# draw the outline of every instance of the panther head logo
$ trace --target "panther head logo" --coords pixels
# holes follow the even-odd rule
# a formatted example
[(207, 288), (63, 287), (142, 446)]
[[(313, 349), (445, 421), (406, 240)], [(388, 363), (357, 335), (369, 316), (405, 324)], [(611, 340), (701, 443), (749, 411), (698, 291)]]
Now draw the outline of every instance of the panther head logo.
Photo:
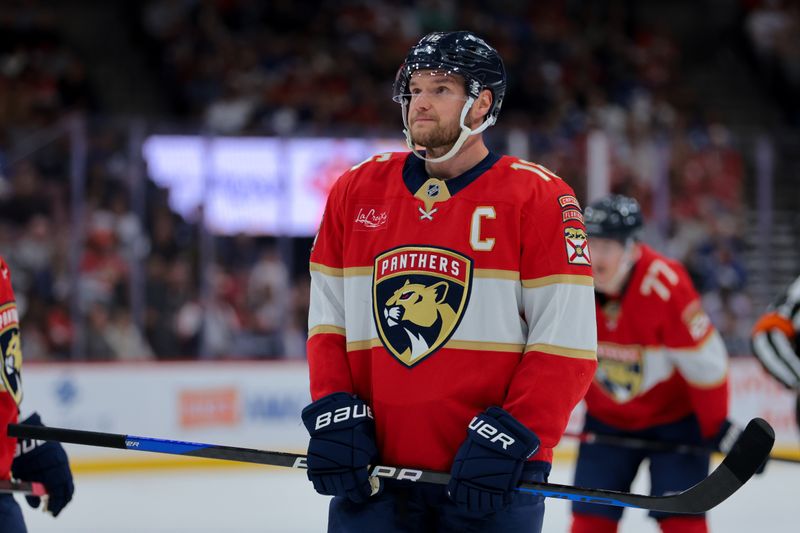
[[(22, 397), (21, 370), (22, 362), (22, 353), (20, 341), (19, 328), (15, 325), (0, 333), (0, 346), (5, 346), (5, 351), (2, 355), (2, 372), (0, 372), (0, 391), (4, 390), (9, 393), (18, 405), (21, 403)], [(16, 308), (5, 313), (16, 313)]]
[(598, 366), (595, 376), (596, 381), (606, 393), (619, 403), (627, 402), (639, 394), (643, 381), (643, 355), (637, 347), (601, 342), (598, 345)]
[(470, 259), (450, 250), (427, 247), (405, 247), (395, 249), (378, 256), (375, 267), (373, 312), (380, 339), (386, 350), (406, 366), (413, 366), (446, 344), (458, 325), (465, 309), (471, 287), (472, 263)]
[(393, 296), (387, 300), (383, 311), (387, 324), (391, 327), (401, 327), (406, 333), (409, 344), (400, 355), (412, 361), (429, 351), (431, 347), (441, 342), (457, 318), (455, 311), (445, 301), (448, 290), (448, 285), (444, 280), (429, 286), (417, 283), (411, 283), (407, 278), (405, 284), (394, 292)]

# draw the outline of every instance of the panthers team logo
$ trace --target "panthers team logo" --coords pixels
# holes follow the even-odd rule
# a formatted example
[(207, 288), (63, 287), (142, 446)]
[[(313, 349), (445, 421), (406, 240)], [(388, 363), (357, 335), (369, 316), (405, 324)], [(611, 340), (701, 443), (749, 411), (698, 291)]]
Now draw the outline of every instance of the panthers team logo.
[(595, 377), (596, 382), (613, 398), (620, 403), (629, 401), (637, 395), (641, 389), (643, 373), (643, 363), (641, 351), (638, 347), (605, 343), (600, 342), (598, 346), (598, 365)]
[(435, 247), (406, 246), (384, 252), (375, 259), (373, 278), (373, 313), (379, 337), (385, 348), (399, 361), (411, 368), (446, 344), (457, 327), (465, 311), (471, 290), (473, 265), (471, 259), (451, 250)]
[(11, 396), (19, 406), (22, 399), (21, 370), (22, 362), (22, 354), (18, 321), (18, 312), (15, 304), (11, 303), (0, 307), (0, 349), (2, 349), (3, 366), (2, 373), (2, 386)]

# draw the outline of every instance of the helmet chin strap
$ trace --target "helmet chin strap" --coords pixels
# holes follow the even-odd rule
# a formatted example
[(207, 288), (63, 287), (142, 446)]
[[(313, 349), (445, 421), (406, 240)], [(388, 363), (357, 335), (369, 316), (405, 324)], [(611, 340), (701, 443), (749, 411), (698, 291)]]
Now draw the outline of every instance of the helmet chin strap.
[(435, 158), (428, 158), (415, 149), (415, 145), (411, 137), (410, 128), (408, 124), (408, 104), (404, 101), (401, 102), (403, 123), (405, 127), (404, 132), (407, 145), (413, 154), (417, 157), (429, 163), (436, 163), (445, 161), (455, 156), (466, 141), (468, 137), (482, 132), (495, 122), (495, 117), (489, 117), (477, 128), (473, 130), (465, 125), (465, 119), (468, 112), (475, 100), (472, 96), (466, 100), (460, 115), (460, 125), (461, 133), (449, 151), (443, 155)]
[(619, 293), (625, 280), (633, 265), (634, 261), (634, 246), (635, 242), (633, 238), (627, 238), (624, 251), (617, 268), (614, 274), (608, 282), (603, 284), (595, 283), (597, 290), (602, 293), (606, 294), (615, 295)]

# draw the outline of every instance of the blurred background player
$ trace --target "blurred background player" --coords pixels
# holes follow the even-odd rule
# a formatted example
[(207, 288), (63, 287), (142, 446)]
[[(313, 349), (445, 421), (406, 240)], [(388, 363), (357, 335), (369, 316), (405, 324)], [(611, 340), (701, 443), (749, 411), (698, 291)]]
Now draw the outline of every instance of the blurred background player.
[[(6, 431), (7, 424), (18, 422), (19, 406), (22, 399), (21, 367), (22, 361), (22, 351), (17, 308), (11, 283), (11, 276), (4, 259), (0, 257), (0, 346), (3, 362), (0, 389), (0, 478), (5, 479), (12, 477), (20, 480), (42, 482), (49, 493), (45, 500), (45, 510), (57, 516), (71, 499), (74, 490), (72, 477), (66, 454), (59, 443), (27, 440), (18, 442), (15, 438), (8, 437)], [(21, 511), (12, 494), (0, 494), (0, 530), (4, 533), (24, 533), (26, 529)], [(34, 413), (21, 423), (32, 425), (43, 425), (38, 414)], [(32, 507), (40, 506), (40, 497), (25, 497)]]
[[(545, 507), (542, 498), (513, 492), (519, 482), (547, 480), (553, 449), (563, 433), (571, 411), (586, 391), (596, 367), (596, 342), (591, 271), (585, 233), (571, 188), (541, 165), (489, 152), (480, 134), (497, 119), (506, 89), (506, 71), (496, 50), (470, 32), (429, 33), (412, 47), (395, 80), (394, 99), (401, 104), (409, 152), (383, 153), (351, 168), (334, 185), (311, 257), (312, 276), (308, 352), (313, 403), (301, 415), (311, 436), (308, 452), (308, 476), (319, 493), (332, 495), (328, 531), (424, 531), (539, 532)], [(370, 463), (451, 471), (448, 487), (388, 481), (381, 487), (367, 475)]]
[[(660, 255), (636, 239), (643, 222), (639, 204), (631, 198), (614, 194), (594, 202), (585, 210), (585, 222), (591, 243), (596, 295), (598, 339), (598, 369), (586, 397), (587, 413), (584, 431), (589, 432), (697, 444), (713, 442), (716, 447), (728, 448), (738, 432), (726, 419), (728, 411), (727, 350), (700, 304), (699, 298), (684, 268), (677, 262)], [(709, 456), (667, 453), (594, 444), (581, 443), (575, 474), (575, 485), (628, 491), (642, 461), (648, 458), (652, 495), (663, 495), (689, 488), (708, 475)], [(572, 533), (598, 533), (615, 532), (623, 509), (574, 502)], [(652, 512), (664, 533), (697, 533), (707, 531), (705, 516), (678, 516)]]
[(752, 337), (752, 350), (767, 371), (786, 387), (797, 393), (795, 412), (796, 421), (800, 430), (800, 354), (800, 295), (800, 277), (798, 277), (778, 299), (768, 312), (759, 318), (754, 327)]

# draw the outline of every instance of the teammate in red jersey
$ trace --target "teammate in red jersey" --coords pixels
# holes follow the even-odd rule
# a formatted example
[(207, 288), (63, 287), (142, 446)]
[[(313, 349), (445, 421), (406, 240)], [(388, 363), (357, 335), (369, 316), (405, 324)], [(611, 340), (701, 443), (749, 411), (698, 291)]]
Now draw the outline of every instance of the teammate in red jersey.
[[(0, 479), (9, 480), (12, 476), (20, 480), (42, 482), (47, 490), (45, 509), (56, 517), (72, 498), (74, 487), (66, 454), (59, 443), (29, 440), (21, 441), (7, 436), (7, 424), (17, 422), (22, 395), (21, 369), (22, 355), (18, 313), (11, 283), (11, 276), (5, 261), (0, 257), (0, 347), (3, 363), (0, 386)], [(0, 530), (4, 533), (25, 533), (26, 529), (21, 510), (11, 493), (0, 494)], [(33, 425), (42, 425), (39, 415), (35, 413), (21, 423)], [(40, 506), (40, 497), (27, 496), (27, 500), (34, 507)]]
[(753, 328), (752, 337), (752, 350), (767, 371), (787, 388), (797, 394), (795, 414), (797, 424), (800, 429), (800, 276), (785, 291), (770, 308), (768, 312), (761, 316)]
[[(711, 444), (725, 451), (731, 446), (738, 430), (726, 420), (728, 410), (727, 353), (722, 340), (700, 305), (699, 297), (683, 267), (635, 240), (642, 223), (642, 216), (637, 201), (623, 196), (610, 196), (594, 203), (585, 210), (585, 221), (592, 247), (596, 294), (598, 341), (598, 369), (586, 397), (587, 412), (585, 431), (589, 432), (685, 443)], [(709, 456), (659, 452), (585, 443), (580, 446), (575, 478), (575, 485), (628, 491), (643, 459), (649, 459), (652, 495), (663, 495), (686, 489), (708, 476)], [(574, 503), (572, 533), (595, 533), (616, 532), (622, 508)], [(707, 531), (705, 516), (679, 516), (652, 512), (664, 533), (691, 533)]]
[[(332, 495), (328, 531), (428, 531), (535, 532), (541, 529), (544, 507), (542, 498), (513, 491), (519, 481), (544, 481), (549, 473), (553, 447), (559, 442), (572, 409), (585, 393), (596, 367), (596, 332), (590, 258), (580, 208), (569, 186), (545, 167), (488, 151), (480, 133), (495, 122), (506, 90), (505, 70), (496, 50), (470, 32), (431, 33), (412, 48), (397, 75), (394, 99), (400, 103), (410, 153), (385, 153), (371, 158), (346, 172), (333, 187), (311, 257), (311, 300), (308, 347), (312, 402), (302, 413), (311, 437), (308, 452), (308, 475), (319, 493)], [(370, 463), (449, 471), (453, 477), (448, 486), (416, 485), (408, 481), (385, 481), (382, 486), (367, 474)]]

